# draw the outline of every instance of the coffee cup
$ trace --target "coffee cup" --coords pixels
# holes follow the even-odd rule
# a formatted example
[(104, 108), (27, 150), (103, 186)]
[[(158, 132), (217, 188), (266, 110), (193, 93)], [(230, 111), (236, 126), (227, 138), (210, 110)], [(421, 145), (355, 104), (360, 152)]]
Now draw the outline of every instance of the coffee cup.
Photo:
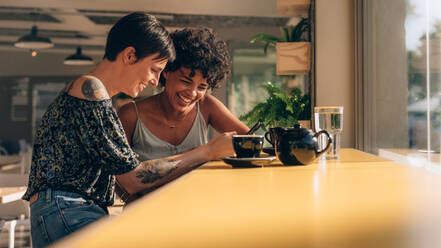
[(236, 153), (237, 158), (253, 158), (260, 157), (260, 155), (263, 145), (264, 140), (264, 136), (260, 135), (233, 135), (232, 143), (233, 141), (233, 147)]

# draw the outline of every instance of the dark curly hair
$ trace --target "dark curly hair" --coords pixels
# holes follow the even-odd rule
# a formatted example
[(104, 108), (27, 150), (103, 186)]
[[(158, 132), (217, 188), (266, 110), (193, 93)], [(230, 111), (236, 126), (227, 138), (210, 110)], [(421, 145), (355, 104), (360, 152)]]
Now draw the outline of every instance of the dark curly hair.
[[(229, 52), (225, 42), (217, 39), (215, 34), (211, 29), (203, 27), (205, 28), (187, 28), (175, 31), (170, 34), (174, 44), (176, 53), (176, 58), (173, 62), (168, 63), (164, 71), (169, 72), (173, 72), (183, 67), (191, 69), (190, 77), (194, 77), (196, 70), (200, 70), (204, 78), (206, 79), (210, 89), (217, 88), (219, 83), (228, 77), (231, 72), (231, 64)], [(165, 86), (165, 79), (161, 74), (160, 82), (161, 86)]]

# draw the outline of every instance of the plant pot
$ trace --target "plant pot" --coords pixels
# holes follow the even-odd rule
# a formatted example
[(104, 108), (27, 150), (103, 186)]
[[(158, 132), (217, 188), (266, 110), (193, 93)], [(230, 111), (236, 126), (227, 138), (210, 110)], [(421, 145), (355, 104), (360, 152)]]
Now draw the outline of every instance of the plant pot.
[(277, 75), (284, 75), (305, 74), (310, 71), (311, 53), (311, 42), (280, 42), (276, 44), (276, 60)]
[(294, 16), (298, 15), (307, 14), (310, 6), (310, 0), (277, 0), (277, 13), (278, 15), (289, 16)]
[(302, 128), (311, 129), (312, 129), (311, 126), (311, 120), (298, 120), (298, 121)]

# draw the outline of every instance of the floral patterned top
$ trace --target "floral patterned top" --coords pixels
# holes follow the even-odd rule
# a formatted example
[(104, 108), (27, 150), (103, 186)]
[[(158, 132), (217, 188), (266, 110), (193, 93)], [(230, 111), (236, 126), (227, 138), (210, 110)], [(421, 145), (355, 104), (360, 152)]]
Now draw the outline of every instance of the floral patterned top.
[(91, 101), (74, 97), (62, 92), (48, 108), (43, 117), (34, 139), (34, 143), (31, 168), (28, 187), (23, 199), (28, 201), (32, 195), (47, 188), (72, 191), (83, 194), (102, 206), (109, 206), (113, 204), (113, 198), (115, 183), (115, 175), (122, 174), (132, 170), (140, 164), (137, 156), (130, 147), (119, 119), (109, 99), (98, 101)]

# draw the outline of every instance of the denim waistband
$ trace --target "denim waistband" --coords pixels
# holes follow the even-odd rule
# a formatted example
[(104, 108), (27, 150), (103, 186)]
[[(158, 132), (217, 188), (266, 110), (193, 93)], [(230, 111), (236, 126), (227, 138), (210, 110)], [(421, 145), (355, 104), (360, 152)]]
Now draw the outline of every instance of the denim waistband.
[(107, 212), (108, 212), (107, 207), (99, 204), (93, 200), (79, 193), (62, 190), (56, 190), (49, 188), (48, 189), (38, 192), (38, 201), (46, 201), (44, 202), (49, 203), (53, 200), (58, 196), (68, 197), (77, 198), (82, 198), (87, 201), (88, 200), (89, 200), (93, 201), (96, 205), (100, 207)]
[(38, 198), (40, 201), (43, 200), (47, 202), (47, 203), (51, 202), (52, 199), (57, 196), (62, 196), (79, 198), (83, 198), (86, 200), (88, 200), (88, 198), (87, 198), (82, 195), (78, 193), (61, 190), (54, 190), (50, 188), (47, 189), (42, 191), (41, 190), (38, 194)]

